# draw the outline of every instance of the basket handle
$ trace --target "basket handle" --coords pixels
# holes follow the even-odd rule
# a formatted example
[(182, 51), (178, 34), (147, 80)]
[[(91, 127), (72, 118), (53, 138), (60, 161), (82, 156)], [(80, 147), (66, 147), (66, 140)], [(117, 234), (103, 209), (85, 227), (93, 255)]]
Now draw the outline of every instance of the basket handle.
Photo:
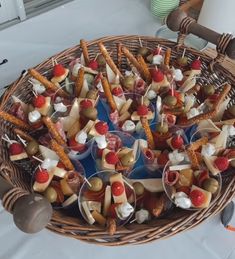
[[(190, 17), (182, 10), (179, 8), (170, 13), (167, 18), (166, 23), (169, 29), (173, 31), (178, 32), (185, 36), (190, 33), (191, 33), (203, 39), (216, 45), (217, 47), (218, 56), (212, 61), (215, 63), (221, 62), (226, 54), (230, 59), (235, 59), (235, 38), (230, 34), (220, 34), (216, 32), (197, 23), (194, 19)], [(177, 43), (183, 46), (184, 39)]]
[(15, 225), (21, 230), (26, 233), (35, 233), (41, 231), (49, 222), (51, 218), (52, 214), (52, 209), (51, 205), (47, 200), (47, 199), (42, 196), (38, 194), (31, 194), (19, 187), (14, 187), (9, 183), (0, 175), (0, 199), (2, 199), (2, 203), (5, 209), (12, 213)]

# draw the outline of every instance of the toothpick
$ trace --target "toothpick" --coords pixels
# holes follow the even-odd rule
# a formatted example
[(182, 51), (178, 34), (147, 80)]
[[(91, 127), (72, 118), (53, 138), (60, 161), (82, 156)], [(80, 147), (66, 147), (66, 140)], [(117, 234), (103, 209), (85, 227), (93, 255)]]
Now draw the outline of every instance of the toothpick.
[(182, 54), (182, 58), (184, 58), (186, 52), (186, 48), (185, 47)]
[(158, 55), (160, 55), (162, 50), (162, 47), (159, 47), (158, 50)]
[(88, 187), (92, 187), (92, 186), (86, 177), (84, 177), (85, 182), (90, 186)]
[(56, 59), (54, 61), (56, 66), (57, 64), (58, 66), (58, 63)]
[(23, 139), (17, 134), (17, 136), (21, 142), (25, 147), (27, 146), (26, 141)]
[(143, 46), (142, 42), (139, 36), (139, 39), (140, 47), (144, 47)]
[(97, 53), (94, 59), (96, 62), (96, 60), (100, 54), (98, 53)]
[(51, 58), (52, 65), (53, 67), (55, 63), (54, 62), (54, 58)]
[(171, 85), (171, 95), (174, 96), (174, 91), (173, 82)]
[(161, 128), (163, 126), (164, 118), (164, 114), (162, 114), (161, 121)]
[(232, 158), (228, 160), (230, 162), (234, 160), (235, 160), (235, 158)]
[(11, 141), (7, 134), (5, 134), (5, 138), (9, 141), (7, 142), (10, 142), (11, 145), (13, 143), (12, 140)]
[(7, 139), (3, 137), (2, 138), (3, 140), (10, 144), (12, 144), (12, 142), (11, 142)]
[(131, 224), (137, 221), (137, 219), (135, 217), (134, 219), (130, 221), (130, 225)]
[(43, 160), (42, 160), (35, 156), (33, 156), (31, 157), (38, 161), (42, 163), (43, 163)]
[(142, 96), (141, 99), (141, 105), (145, 104), (144, 103), (144, 96)]
[(33, 94), (36, 98), (37, 96), (37, 95), (35, 91), (32, 91)]
[(38, 166), (40, 171), (42, 171), (42, 169), (40, 165)]

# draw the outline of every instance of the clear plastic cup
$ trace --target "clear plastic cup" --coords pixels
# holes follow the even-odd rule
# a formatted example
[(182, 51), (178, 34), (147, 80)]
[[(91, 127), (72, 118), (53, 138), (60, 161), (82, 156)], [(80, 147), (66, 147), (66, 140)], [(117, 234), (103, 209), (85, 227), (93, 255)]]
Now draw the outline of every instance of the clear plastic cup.
[[(78, 184), (77, 182), (78, 188), (77, 192), (72, 195), (77, 195), (77, 198), (73, 200), (73, 202), (68, 205), (64, 206), (61, 204), (64, 202), (72, 196), (67, 196), (63, 194), (61, 187), (60, 182), (63, 178), (60, 178), (56, 176), (53, 177), (48, 187), (52, 187), (56, 189), (57, 189), (57, 196), (62, 195), (64, 198), (63, 202), (59, 202), (57, 201), (53, 203), (52, 204), (53, 208), (58, 210), (59, 209), (68, 209), (74, 207), (74, 205), (77, 205), (77, 203), (79, 192), (84, 180), (85, 174), (85, 170), (81, 163), (79, 161), (75, 160), (71, 160), (72, 164), (73, 163), (75, 170), (73, 171), (69, 171), (70, 175), (77, 174), (78, 174), (77, 181), (79, 180)], [(39, 169), (39, 164), (35, 169), (32, 176), (31, 181), (31, 188), (32, 192), (35, 192), (33, 188), (33, 187), (35, 180), (35, 174), (38, 169)], [(73, 181), (73, 179), (70, 179), (70, 181)]]
[[(169, 199), (177, 206), (174, 199), (174, 195), (176, 192), (176, 188), (173, 186), (175, 185), (169, 185), (166, 181), (166, 175), (169, 171), (170, 170), (169, 167), (173, 164), (169, 161), (166, 165), (163, 171), (162, 180), (164, 190)], [(212, 197), (209, 206), (211, 206), (215, 203), (219, 196), (221, 191), (222, 185), (222, 179), (220, 174), (216, 175), (211, 175), (209, 172), (209, 177), (212, 178), (213, 178), (218, 181), (218, 188), (216, 192), (212, 194)], [(192, 206), (189, 208), (183, 208), (179, 206), (179, 208), (187, 210), (191, 210), (193, 211), (203, 209), (201, 208), (196, 208)], [(178, 164), (179, 165), (186, 165), (191, 166), (191, 164), (187, 161), (183, 161)], [(202, 171), (204, 170), (209, 171), (202, 165), (200, 169), (198, 170)], [(193, 184), (202, 189), (204, 188), (197, 186), (195, 183)], [(191, 188), (190, 186), (189, 188)]]
[[(141, 128), (140, 120), (134, 121), (129, 118), (126, 120), (131, 120), (135, 125), (136, 127), (133, 129), (128, 130), (124, 130), (122, 126), (124, 122), (121, 122), (120, 124), (119, 120), (114, 120), (110, 114), (111, 110), (108, 104), (107, 105), (107, 100), (101, 100), (102, 103), (106, 111), (108, 117), (111, 122), (114, 129), (120, 131), (126, 132), (127, 133), (134, 134), (135, 137), (138, 137), (138, 127)], [(142, 95), (135, 93), (124, 93), (123, 95), (125, 99), (125, 100), (132, 99), (133, 101), (129, 109), (128, 110), (130, 114), (137, 110), (138, 105), (140, 105), (143, 97)], [(155, 110), (154, 105), (150, 102), (148, 106), (149, 110), (152, 111), (153, 115), (153, 118), (148, 121), (151, 123), (154, 121), (155, 117)]]
[[(106, 186), (109, 185), (111, 186), (110, 181), (110, 176), (111, 176), (118, 173), (116, 171), (108, 170), (103, 170), (105, 171), (100, 171), (95, 173), (88, 178), (86, 182), (84, 182), (80, 190), (78, 203), (79, 209), (84, 219), (88, 224), (90, 222), (89, 221), (83, 207), (83, 202), (89, 201), (93, 201), (100, 202), (101, 204), (101, 210), (100, 214), (102, 214), (106, 221), (109, 217), (114, 217), (112, 212), (111, 211), (111, 206), (115, 207), (115, 202), (112, 197), (111, 203), (112, 205), (108, 208), (107, 213), (107, 215), (104, 215), (103, 211), (104, 205), (104, 198)], [(122, 219), (116, 216), (115, 219), (117, 226), (122, 226), (128, 223), (129, 221), (132, 217), (134, 213), (136, 204), (136, 195), (133, 187), (128, 183), (127, 179), (123, 176), (122, 175), (124, 184), (126, 196), (127, 198), (127, 202), (132, 206), (133, 210), (127, 217)], [(99, 192), (92, 191), (92, 193), (89, 189), (89, 182), (92, 177), (97, 177), (101, 179), (103, 184), (102, 188)]]
[[(113, 151), (117, 152), (120, 148), (124, 147), (129, 148), (133, 148), (134, 144), (136, 143), (136, 139), (131, 135), (130, 134), (119, 131), (111, 131), (106, 134), (106, 140), (108, 144), (107, 148), (112, 151)], [(97, 145), (96, 141), (94, 141), (92, 145), (91, 155), (96, 164), (96, 168), (98, 172), (102, 170), (101, 163), (102, 154), (101, 154), (100, 150)], [(121, 170), (117, 170), (117, 168), (115, 169), (119, 172), (123, 172), (124, 174), (128, 174), (132, 169), (139, 158), (140, 154), (139, 146), (137, 146), (136, 151), (135, 158), (133, 162), (128, 168), (128, 169)]]

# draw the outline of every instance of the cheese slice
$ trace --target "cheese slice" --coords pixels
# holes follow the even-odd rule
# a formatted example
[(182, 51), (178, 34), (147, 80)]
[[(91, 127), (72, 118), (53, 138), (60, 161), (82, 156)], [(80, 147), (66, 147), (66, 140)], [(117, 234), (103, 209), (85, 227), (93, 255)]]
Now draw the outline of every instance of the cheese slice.
[(84, 79), (82, 89), (81, 90), (79, 98), (80, 97), (81, 98), (85, 98), (89, 90), (88, 83), (86, 79)]
[(67, 171), (65, 169), (57, 167), (54, 167), (52, 170), (54, 174), (54, 176), (61, 178), (64, 178), (67, 173)]
[(191, 187), (191, 192), (194, 190), (198, 190), (202, 192), (203, 194), (204, 192), (205, 197), (205, 201), (201, 206), (197, 207), (196, 207), (192, 205), (193, 207), (198, 208), (207, 208), (210, 204), (212, 196), (213, 195), (209, 192), (194, 185)]
[(46, 116), (48, 113), (51, 107), (51, 97), (45, 97), (45, 105), (44, 103), (43, 107), (39, 108), (35, 108), (41, 115)]
[(102, 170), (115, 170), (115, 165), (111, 164), (109, 164), (107, 163), (105, 158), (106, 154), (110, 152), (110, 150), (108, 149), (104, 149), (102, 153), (101, 166)]
[(109, 208), (110, 208), (112, 196), (111, 193), (111, 186), (109, 185), (107, 185), (105, 191), (104, 201), (103, 210), (103, 215), (106, 216), (107, 216)]
[(213, 121), (217, 122), (222, 120), (223, 115), (225, 111), (226, 110), (229, 103), (231, 99), (232, 98), (227, 98), (227, 99), (223, 101), (219, 107), (219, 109), (216, 116), (214, 118), (213, 116)]
[(160, 178), (150, 178), (148, 179), (127, 179), (128, 183), (130, 183), (132, 185), (137, 182), (141, 183), (144, 187), (144, 188), (150, 192), (164, 192), (163, 184), (162, 183), (162, 179)]
[(94, 224), (95, 222), (95, 220), (92, 215), (90, 211), (89, 210), (87, 203), (87, 201), (83, 201), (81, 204), (85, 215), (87, 220), (90, 225)]
[(125, 113), (128, 112), (129, 109), (133, 101), (132, 99), (128, 99), (125, 104), (124, 104), (119, 112), (120, 116), (121, 115)]
[(87, 205), (90, 211), (94, 211), (95, 210), (100, 213), (101, 211), (101, 202), (93, 201), (87, 201)]
[(186, 169), (191, 169), (191, 165), (190, 164), (186, 164), (184, 165), (174, 165), (169, 167), (169, 170), (172, 171), (177, 171), (180, 170), (178, 171)]
[(113, 98), (116, 104), (118, 112), (119, 111), (120, 111), (122, 107), (123, 107), (126, 102), (125, 98), (122, 98), (117, 96), (113, 96)]
[[(126, 193), (124, 188), (124, 192), (121, 195), (117, 196), (115, 196), (112, 192), (112, 196), (115, 203), (121, 203), (119, 204), (126, 203), (127, 203), (127, 198)], [(114, 182), (119, 182), (123, 184), (123, 186), (125, 186), (124, 183), (122, 176), (122, 174), (120, 173), (116, 173), (118, 174), (114, 174), (110, 176), (110, 181), (111, 187)]]
[(33, 186), (33, 190), (36, 192), (40, 192), (41, 193), (45, 191), (49, 185), (52, 180), (52, 179), (54, 175), (53, 171), (48, 171), (49, 177), (48, 181), (44, 183), (39, 183), (35, 181)]
[(209, 142), (215, 146), (216, 150), (221, 149), (226, 149), (228, 136), (228, 132), (224, 130), (225, 131), (221, 131), (219, 135), (209, 141)]
[(78, 98), (75, 98), (69, 114), (69, 117), (71, 117), (75, 120), (79, 119), (79, 107)]
[(203, 130), (207, 132), (219, 132), (221, 131), (220, 128), (217, 127), (211, 119), (207, 119), (209, 120), (204, 120), (200, 121), (198, 125), (197, 130), (203, 131)]
[[(139, 121), (141, 117), (138, 115), (136, 111), (132, 113), (131, 118), (133, 121)], [(149, 120), (152, 120), (154, 117), (154, 112), (150, 111), (147, 112), (149, 113), (145, 116), (143, 117), (145, 117)]]
[(66, 207), (76, 202), (77, 202), (78, 198), (79, 197), (75, 194), (74, 194), (71, 196), (62, 203), (62, 207)]
[(219, 174), (221, 171), (214, 166), (214, 161), (216, 160), (217, 156), (204, 156), (203, 159), (207, 167), (212, 174), (215, 175)]
[(110, 66), (106, 63), (106, 67), (107, 77), (110, 84), (117, 83), (120, 83), (118, 82), (119, 80), (119, 79), (115, 73), (113, 71)]
[(22, 152), (22, 153), (15, 155), (10, 155), (10, 160), (13, 161), (18, 161), (23, 159), (28, 158), (28, 156), (26, 152)]

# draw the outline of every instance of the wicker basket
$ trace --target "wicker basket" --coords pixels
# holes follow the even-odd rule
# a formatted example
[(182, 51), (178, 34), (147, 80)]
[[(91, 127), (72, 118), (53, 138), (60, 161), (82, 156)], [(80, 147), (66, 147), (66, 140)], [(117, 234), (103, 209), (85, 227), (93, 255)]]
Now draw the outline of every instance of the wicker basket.
[[(206, 209), (195, 211), (188, 211), (177, 209), (167, 217), (163, 219), (154, 219), (148, 224), (139, 225), (134, 223), (118, 228), (115, 235), (111, 236), (103, 229), (96, 226), (87, 225), (81, 218), (79, 218), (76, 211), (69, 215), (64, 211), (54, 211), (52, 219), (47, 228), (52, 231), (65, 236), (71, 237), (91, 243), (112, 246), (132, 244), (140, 244), (172, 236), (176, 234), (194, 227), (210, 217), (221, 211), (232, 199), (235, 193), (235, 176), (227, 175), (223, 180), (222, 191), (216, 202)], [(172, 60), (182, 53), (183, 48), (177, 50), (175, 43), (161, 39), (151, 37), (131, 36), (120, 36), (116, 37), (108, 37), (88, 42), (89, 56), (94, 57), (99, 51), (97, 43), (102, 41), (112, 55), (114, 60), (122, 71), (128, 66), (125, 58), (118, 55), (118, 43), (121, 43), (129, 48), (130, 51), (135, 54), (140, 45), (140, 39), (143, 45), (152, 49), (159, 44), (164, 48), (172, 47)], [(234, 87), (230, 93), (231, 101), (230, 105), (235, 102), (235, 77), (226, 69), (219, 64), (215, 64), (213, 74), (209, 71), (208, 66), (212, 59), (208, 56), (192, 49), (187, 49), (186, 55), (191, 60), (196, 57), (200, 56), (203, 66), (202, 77), (208, 80), (212, 83), (218, 86), (227, 81)], [(4, 142), (0, 142), (0, 174), (9, 182), (18, 187), (29, 190), (30, 176), (23, 171), (12, 164), (9, 160), (8, 153)], [(2, 98), (0, 109), (7, 111), (11, 108), (12, 102), (11, 98), (12, 94), (16, 95), (24, 101), (29, 101), (32, 97), (31, 88), (28, 81), (30, 75), (26, 75), (20, 77), (14, 84), (9, 87)], [(66, 50), (54, 56), (55, 59), (66, 66), (69, 62), (77, 57), (82, 53), (79, 45)], [(7, 133), (9, 136), (14, 137), (13, 128), (12, 124), (0, 119), (0, 130), (1, 134)], [(42, 73), (51, 70), (51, 57), (37, 66), (36, 69)], [(203, 85), (203, 78), (198, 82)]]

